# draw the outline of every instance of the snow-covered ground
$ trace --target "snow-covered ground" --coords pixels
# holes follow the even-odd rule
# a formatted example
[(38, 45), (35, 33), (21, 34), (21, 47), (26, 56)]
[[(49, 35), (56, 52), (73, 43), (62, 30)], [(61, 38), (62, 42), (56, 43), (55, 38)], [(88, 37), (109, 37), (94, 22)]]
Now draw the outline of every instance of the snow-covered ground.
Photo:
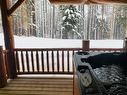
[[(15, 47), (18, 48), (78, 48), (82, 47), (82, 40), (72, 39), (56, 39), (44, 38), (30, 37), (18, 36), (14, 36), (15, 42)], [(123, 46), (123, 40), (90, 40), (90, 48), (122, 48)], [(4, 46), (4, 41), (2, 33), (0, 33), (0, 45)]]

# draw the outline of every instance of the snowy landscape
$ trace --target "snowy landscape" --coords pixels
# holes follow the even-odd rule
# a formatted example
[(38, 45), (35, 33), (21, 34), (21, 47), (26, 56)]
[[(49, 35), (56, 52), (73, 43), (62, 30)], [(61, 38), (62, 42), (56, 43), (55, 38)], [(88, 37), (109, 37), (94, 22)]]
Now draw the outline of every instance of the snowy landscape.
[[(14, 36), (15, 42), (15, 47), (18, 48), (81, 48), (82, 46), (82, 40), (80, 39), (81, 40), (77, 39), (52, 39), (48, 38), (32, 37), (18, 36)], [(123, 40), (90, 40), (90, 48), (122, 48), (123, 46)], [(1, 40), (0, 41), (0, 45), (4, 46), (4, 38), (1, 32), (0, 34), (0, 39), (3, 39)]]

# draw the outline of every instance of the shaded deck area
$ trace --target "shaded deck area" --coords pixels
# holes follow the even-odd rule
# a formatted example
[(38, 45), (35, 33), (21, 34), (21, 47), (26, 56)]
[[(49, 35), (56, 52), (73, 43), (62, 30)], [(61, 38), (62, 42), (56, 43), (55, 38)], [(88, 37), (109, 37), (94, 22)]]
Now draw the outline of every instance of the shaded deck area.
[(6, 87), (2, 88), (0, 88), (0, 95), (73, 95), (73, 78), (71, 77), (19, 77), (13, 80), (9, 80), (9, 82)]

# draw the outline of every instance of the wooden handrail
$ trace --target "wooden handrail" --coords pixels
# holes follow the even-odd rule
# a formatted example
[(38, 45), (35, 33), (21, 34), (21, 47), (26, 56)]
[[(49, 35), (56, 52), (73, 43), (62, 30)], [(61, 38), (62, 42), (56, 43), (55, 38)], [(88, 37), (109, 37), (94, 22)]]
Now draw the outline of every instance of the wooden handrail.
[(123, 51), (123, 48), (91, 48), (88, 50), (93, 51)]
[[(84, 50), (81, 48), (16, 48), (12, 50), (17, 51), (26, 51), (24, 50), (29, 51), (55, 51), (60, 50), (58, 51), (62, 50), (60, 51), (65, 50), (65, 51), (72, 50)], [(93, 51), (123, 51), (123, 48), (89, 48), (89, 52), (90, 50)]]
[(55, 51), (60, 50), (58, 51), (62, 50), (60, 51), (65, 50), (82, 50), (82, 48), (15, 48), (12, 50), (17, 51), (26, 51), (24, 50), (31, 51)]

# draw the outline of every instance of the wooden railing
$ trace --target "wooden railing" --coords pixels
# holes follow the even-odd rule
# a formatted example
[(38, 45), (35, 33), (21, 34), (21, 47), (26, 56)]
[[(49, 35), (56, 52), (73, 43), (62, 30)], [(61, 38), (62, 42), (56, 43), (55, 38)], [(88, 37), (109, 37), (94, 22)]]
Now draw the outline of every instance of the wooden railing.
[(92, 52), (122, 52), (123, 50), (123, 48), (89, 48), (89, 50), (87, 51)]
[(72, 74), (73, 72), (73, 56), (74, 52), (79, 51), (83, 50), (81, 49), (83, 48), (55, 48), (49, 49), (45, 48), (41, 49), (22, 49), (16, 48), (18, 49), (14, 49), (15, 61), (17, 70), (17, 74)]
[[(50, 49), (46, 48), (40, 49), (29, 49), (23, 48), (25, 49), (16, 48), (18, 49), (14, 49), (15, 61), (17, 70), (17, 74), (72, 74), (73, 72), (73, 56), (74, 52), (81, 51), (83, 51), (83, 48), (54, 48)], [(99, 48), (101, 49), (96, 48), (92, 48), (88, 50), (91, 52), (93, 51), (102, 52), (121, 52), (122, 50), (121, 48), (115, 49)]]

